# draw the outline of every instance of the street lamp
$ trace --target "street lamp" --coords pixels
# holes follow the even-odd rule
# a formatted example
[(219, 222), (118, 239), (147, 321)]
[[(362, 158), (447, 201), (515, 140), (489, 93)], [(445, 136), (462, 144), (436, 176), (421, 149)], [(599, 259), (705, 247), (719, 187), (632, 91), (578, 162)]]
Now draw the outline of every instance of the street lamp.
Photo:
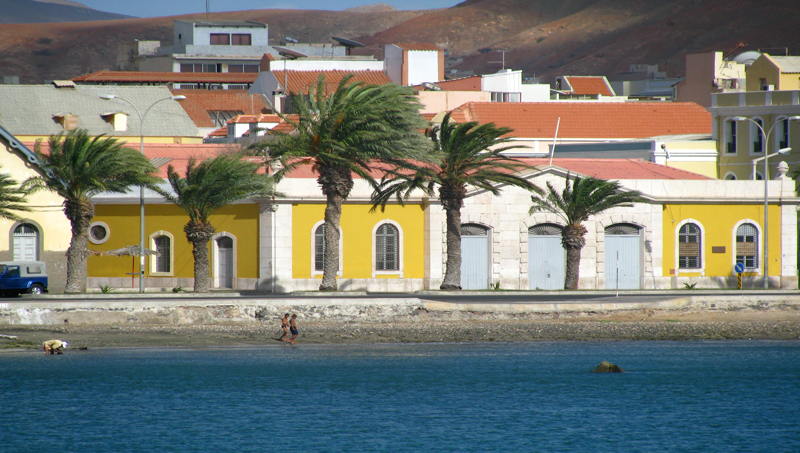
[[(145, 205), (144, 186), (140, 186), (140, 249), (139, 292), (144, 294), (145, 290)], [(136, 112), (140, 121), (140, 151), (144, 156), (144, 134), (143, 129), (144, 119), (152, 108), (157, 104), (163, 101), (171, 100), (178, 101), (182, 101), (186, 99), (185, 95), (170, 96), (153, 102), (146, 110), (143, 115), (134, 103), (117, 95), (109, 94), (98, 96), (102, 99), (107, 100), (117, 99), (128, 103)]]
[[(776, 152), (771, 154), (767, 154), (769, 147), (769, 139), (772, 132), (779, 122), (775, 122), (770, 129), (766, 132), (760, 123), (750, 118), (741, 116), (736, 116), (731, 119), (737, 122), (742, 122), (749, 121), (757, 126), (766, 141), (765, 150), (765, 156), (758, 158), (752, 160), (753, 166), (753, 179), (756, 180), (756, 162), (764, 160), (764, 172), (763, 176), (764, 182), (764, 213), (763, 236), (764, 240), (763, 244), (763, 269), (764, 279), (763, 288), (769, 289), (768, 274), (768, 200), (769, 160), (770, 157), (792, 151), (789, 147), (780, 149)], [(791, 122), (800, 120), (800, 116), (793, 116), (786, 119), (788, 128), (788, 122)]]

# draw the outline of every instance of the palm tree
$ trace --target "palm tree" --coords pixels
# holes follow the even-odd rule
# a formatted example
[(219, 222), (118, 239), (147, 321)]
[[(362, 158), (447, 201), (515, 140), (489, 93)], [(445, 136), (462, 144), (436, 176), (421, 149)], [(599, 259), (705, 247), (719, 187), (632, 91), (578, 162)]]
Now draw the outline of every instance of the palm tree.
[(159, 187), (153, 188), (170, 202), (178, 206), (187, 213), (190, 219), (184, 228), (187, 239), (193, 245), (194, 271), (194, 292), (208, 292), (210, 284), (209, 279), (209, 271), (208, 242), (215, 233), (215, 229), (210, 220), (210, 216), (219, 209), (245, 198), (274, 195), (272, 180), (269, 176), (257, 174), (259, 164), (242, 160), (240, 156), (223, 154), (197, 164), (194, 159), (189, 159), (184, 178), (175, 171), (172, 165), (168, 166), (168, 180), (172, 191)]
[(15, 211), (30, 212), (31, 208), (25, 204), (25, 200), (26, 192), (19, 187), (17, 182), (5, 173), (0, 173), (0, 218), (12, 220), (19, 220), (20, 218)]
[(41, 174), (24, 181), (23, 188), (31, 192), (41, 190), (54, 192), (63, 198), (64, 212), (71, 225), (72, 234), (67, 256), (67, 272), (66, 293), (77, 293), (82, 291), (86, 278), (86, 259), (88, 255), (88, 229), (95, 212), (91, 197), (102, 192), (125, 193), (130, 186), (153, 184), (160, 180), (152, 174), (156, 169), (145, 156), (133, 149), (123, 147), (124, 143), (112, 138), (105, 138), (101, 135), (93, 138), (82, 128), (48, 137), (48, 151), (42, 151), (41, 141), (37, 142), (34, 151), (41, 163)]
[(344, 77), (333, 92), (326, 96), (324, 76), (320, 76), (315, 85), (309, 87), (308, 93), (290, 94), (290, 101), (296, 117), (282, 116), (295, 130), (290, 133), (279, 133), (276, 140), (255, 145), (251, 149), (268, 148), (271, 158), (279, 160), (283, 166), (275, 175), (278, 180), (299, 166), (310, 165), (318, 175), (317, 180), (326, 199), (324, 236), (325, 244), (323, 277), (319, 290), (334, 291), (339, 287), (336, 280), (339, 264), (339, 228), (343, 202), (347, 199), (354, 185), (353, 174), (375, 186), (377, 182), (371, 174), (379, 163), (393, 164), (403, 157), (413, 157), (428, 145), (420, 132), (424, 127), (424, 121), (419, 112), (418, 102), (410, 89), (392, 84), (377, 86), (351, 81), (352, 76)]
[(446, 249), (447, 257), (445, 273), (440, 290), (461, 290), (461, 207), (469, 186), (488, 191), (497, 196), (500, 192), (500, 185), (509, 185), (539, 192), (541, 190), (527, 180), (513, 174), (528, 167), (524, 163), (500, 154), (505, 151), (520, 147), (515, 145), (501, 147), (497, 146), (510, 142), (510, 138), (502, 137), (512, 131), (508, 128), (497, 127), (492, 123), (480, 125), (476, 122), (458, 124), (452, 121), (448, 112), (440, 126), (429, 129), (427, 133), (435, 148), (422, 163), (405, 162), (395, 170), (389, 172), (373, 194), (373, 209), (384, 206), (393, 195), (401, 205), (413, 190), (419, 189), (432, 196), (438, 186), (439, 199), (446, 214)]
[(532, 196), (533, 205), (530, 209), (530, 214), (541, 211), (555, 213), (565, 222), (565, 226), (562, 230), (562, 245), (567, 254), (565, 285), (565, 289), (577, 289), (578, 285), (581, 251), (585, 244), (585, 236), (587, 229), (582, 225), (590, 216), (595, 215), (615, 207), (626, 207), (643, 200), (641, 192), (635, 190), (622, 192), (619, 182), (599, 179), (591, 177), (576, 177), (572, 183), (568, 173), (565, 187), (560, 194), (549, 181), (547, 194), (540, 196), (536, 195)]

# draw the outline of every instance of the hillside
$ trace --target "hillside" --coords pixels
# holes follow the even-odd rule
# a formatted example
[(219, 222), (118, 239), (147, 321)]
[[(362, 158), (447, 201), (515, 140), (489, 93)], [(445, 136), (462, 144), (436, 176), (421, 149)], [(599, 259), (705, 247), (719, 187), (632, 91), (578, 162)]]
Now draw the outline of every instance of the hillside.
[(0, 0), (0, 24), (10, 24), (62, 22), (77, 22), (122, 19), (128, 16), (97, 11), (77, 2), (62, 0)]
[[(383, 8), (370, 12), (287, 10), (259, 10), (209, 14), (210, 19), (255, 20), (269, 24), (271, 41), (278, 45), (283, 36), (291, 36), (304, 42), (331, 42), (330, 36), (342, 36), (358, 40), (369, 46), (361, 52), (380, 54), (380, 45), (398, 42), (433, 42), (446, 49), (448, 68), (475, 69), (477, 73), (497, 72), (502, 55), (497, 50), (505, 49), (506, 68), (523, 69), (525, 77), (536, 76), (549, 83), (558, 75), (606, 75), (612, 79), (627, 71), (630, 64), (661, 64), (671, 77), (684, 75), (685, 54), (717, 50), (729, 51), (741, 40), (749, 44), (739, 51), (770, 48), (773, 53), (782, 55), (786, 47), (790, 55), (800, 55), (800, 11), (795, 0), (774, 0), (770, 2), (751, 0), (642, 0), (636, 3), (625, 0), (468, 0), (452, 8), (421, 11), (388, 11)], [(0, 25), (0, 75), (19, 75), (22, 83), (40, 83), (46, 80), (68, 78), (103, 69), (114, 69), (118, 43), (135, 39), (160, 40), (166, 45), (172, 44), (172, 20), (177, 19), (205, 19), (205, 14), (183, 16), (74, 23), (52, 23), (45, 27), (20, 24)]]

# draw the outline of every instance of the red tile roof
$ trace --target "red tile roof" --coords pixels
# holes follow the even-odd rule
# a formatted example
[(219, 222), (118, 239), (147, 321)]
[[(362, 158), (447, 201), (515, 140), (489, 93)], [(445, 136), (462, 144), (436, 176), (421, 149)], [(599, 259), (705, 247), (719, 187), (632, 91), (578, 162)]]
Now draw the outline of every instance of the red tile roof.
[(440, 47), (434, 44), (426, 43), (395, 43), (393, 44), (403, 50), (410, 51), (443, 51)]
[(173, 95), (186, 95), (186, 100), (179, 102), (198, 127), (210, 128), (216, 126), (209, 115), (208, 111), (217, 111), (240, 112), (244, 114), (259, 114), (268, 112), (261, 95), (248, 95), (246, 90), (212, 90), (195, 89), (191, 90), (172, 90)]
[(248, 123), (278, 123), (282, 121), (281, 117), (276, 114), (258, 114), (256, 115), (239, 115), (227, 121), (227, 123), (235, 123), (239, 124)]
[[(554, 158), (552, 162), (553, 166), (559, 167), (581, 175), (610, 180), (660, 179), (675, 180), (710, 180), (714, 178), (684, 170), (638, 159), (591, 159), (569, 158)], [(525, 158), (520, 160), (531, 166), (542, 168), (549, 165), (550, 158)]]
[(571, 87), (571, 93), (579, 95), (592, 95), (615, 96), (615, 94), (610, 87), (605, 77), (601, 76), (564, 76)]
[(199, 73), (177, 72), (149, 72), (127, 71), (101, 71), (84, 75), (71, 79), (76, 82), (113, 82), (166, 83), (177, 83), (182, 82), (191, 83), (204, 82), (253, 84), (259, 73)]
[(496, 125), (513, 129), (509, 136), (520, 138), (553, 138), (559, 116), (561, 119), (558, 134), (558, 139), (638, 139), (666, 135), (697, 134), (711, 134), (711, 113), (695, 103), (639, 102), (558, 101), (529, 103), (471, 102), (454, 109), (451, 117), (458, 122), (476, 121), (482, 124), (492, 122)]
[(284, 82), (284, 74), (286, 75), (287, 85), (287, 90), (292, 93), (298, 93), (307, 92), (309, 87), (317, 82), (320, 75), (325, 75), (325, 88), (326, 94), (333, 92), (344, 77), (353, 73), (352, 81), (360, 81), (369, 84), (382, 85), (392, 83), (385, 71), (343, 71), (339, 70), (329, 71), (314, 71), (276, 70), (272, 72), (281, 86)]

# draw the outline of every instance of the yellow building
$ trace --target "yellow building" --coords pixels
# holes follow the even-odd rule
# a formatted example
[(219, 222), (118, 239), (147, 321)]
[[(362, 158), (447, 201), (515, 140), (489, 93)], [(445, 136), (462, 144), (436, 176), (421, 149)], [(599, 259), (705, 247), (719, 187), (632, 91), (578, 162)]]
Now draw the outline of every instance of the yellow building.
[[(770, 153), (768, 179), (776, 178), (778, 167), (783, 161), (791, 171), (800, 163), (800, 123), (793, 120), (800, 114), (800, 90), (792, 91), (761, 91), (712, 94), (712, 105), (708, 110), (712, 114), (713, 128), (712, 135), (719, 145), (719, 179), (764, 179), (764, 156)], [(792, 148), (790, 152), (779, 155), (772, 155), (780, 149)]]
[(800, 90), (800, 57), (792, 56), (774, 56), (764, 53), (746, 68), (746, 91), (779, 91)]

